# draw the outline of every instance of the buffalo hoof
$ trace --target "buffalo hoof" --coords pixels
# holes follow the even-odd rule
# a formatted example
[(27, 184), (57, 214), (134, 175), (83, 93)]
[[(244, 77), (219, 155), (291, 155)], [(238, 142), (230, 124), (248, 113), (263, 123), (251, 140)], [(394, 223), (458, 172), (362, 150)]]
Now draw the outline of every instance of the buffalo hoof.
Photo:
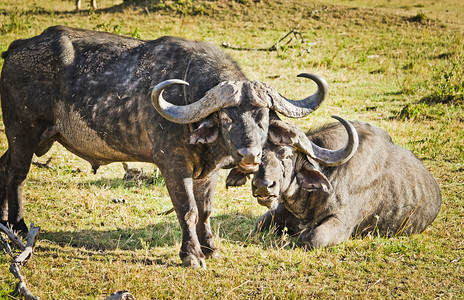
[(24, 223), (24, 219), (21, 219), (20, 221), (14, 224), (10, 224), (9, 222), (5, 221), (0, 221), (0, 223), (6, 227), (11, 229), (14, 232), (24, 237), (27, 236), (28, 230), (28, 228), (25, 222)]
[(206, 269), (206, 263), (204, 258), (199, 258), (193, 255), (189, 255), (183, 258), (182, 257), (182, 262), (185, 267), (190, 267), (194, 269), (203, 268), (201, 269)]
[(25, 219), (21, 219), (18, 223), (14, 224), (13, 225), (13, 231), (17, 232), (22, 235), (26, 236), (28, 232), (29, 231), (27, 226), (24, 220)]
[(206, 258), (209, 259), (219, 258), (221, 257), (219, 253), (218, 254), (217, 249), (204, 249), (202, 246), (202, 251)]
[(299, 240), (300, 240), (301, 245), (304, 250), (309, 251), (315, 249), (315, 248), (312, 243), (313, 232), (309, 229), (304, 229), (300, 234)]
[(309, 251), (320, 248), (324, 248), (324, 247), (336, 245), (337, 243), (332, 242), (332, 241), (329, 234), (318, 235), (318, 233), (317, 229), (306, 229), (301, 232), (300, 237), (300, 241), (304, 250)]

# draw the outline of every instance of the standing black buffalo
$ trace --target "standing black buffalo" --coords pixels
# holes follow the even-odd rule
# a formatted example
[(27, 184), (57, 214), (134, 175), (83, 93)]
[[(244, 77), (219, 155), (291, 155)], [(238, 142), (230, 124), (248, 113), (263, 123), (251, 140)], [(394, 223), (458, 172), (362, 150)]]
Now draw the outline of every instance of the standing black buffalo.
[(248, 80), (234, 61), (225, 54), (208, 44), (171, 37), (163, 37), (153, 41), (145, 41), (99, 32), (57, 26), (47, 29), (39, 36), (13, 42), (2, 56), (5, 60), (0, 81), (0, 88), (3, 117), (9, 148), (0, 159), (0, 221), (26, 233), (27, 227), (23, 219), (21, 192), (34, 153), (39, 156), (45, 154), (56, 140), (73, 153), (90, 162), (95, 171), (100, 165), (118, 161), (139, 161), (155, 163), (162, 172), (182, 230), (182, 243), (180, 255), (185, 266), (205, 266), (204, 258), (212, 256), (216, 251), (209, 221), (213, 195), (220, 168), (237, 165), (242, 171), (250, 173), (257, 171), (261, 158), (262, 147), (268, 136), (269, 118), (276, 118), (275, 111), (294, 118), (306, 116), (319, 106), (327, 94), (327, 83), (316, 75), (300, 74), (316, 82), (319, 90), (313, 95), (300, 101), (288, 100), (267, 84)]
[[(307, 132), (309, 140), (320, 146), (332, 149), (336, 149), (357, 139), (350, 128), (353, 125), (357, 132), (359, 143), (358, 149), (346, 163), (328, 166), (317, 162), (307, 152), (296, 151), (291, 147), (272, 144), (264, 151), (262, 164), (254, 176), (252, 183), (253, 194), (262, 203), (272, 208), (258, 220), (257, 229), (270, 229), (273, 224), (280, 230), (286, 227), (292, 233), (300, 233), (301, 242), (308, 248), (330, 246), (343, 242), (351, 236), (364, 235), (370, 233), (386, 236), (420, 233), (436, 218), (441, 205), (441, 194), (437, 182), (413, 153), (393, 143), (390, 136), (383, 129), (361, 122), (348, 122), (338, 118), (341, 123), (334, 123), (316, 131)], [(298, 128), (289, 125), (285, 135), (270, 137), (276, 144), (281, 144), (282, 139), (305, 140)], [(237, 185), (229, 178), (229, 185)], [(350, 142), (347, 143), (346, 128)]]

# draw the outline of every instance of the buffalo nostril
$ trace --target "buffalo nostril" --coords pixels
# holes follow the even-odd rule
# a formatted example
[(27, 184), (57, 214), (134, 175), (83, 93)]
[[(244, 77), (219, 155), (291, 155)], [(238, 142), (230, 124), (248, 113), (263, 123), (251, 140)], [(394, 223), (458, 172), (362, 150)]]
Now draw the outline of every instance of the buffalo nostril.
[(237, 151), (238, 156), (241, 156), (243, 161), (247, 163), (260, 163), (261, 161), (261, 149), (253, 147), (251, 148), (242, 148), (238, 150)]
[(258, 158), (261, 158), (261, 149), (257, 148), (252, 148), (250, 152), (251, 152), (252, 155)]
[(266, 179), (262, 181), (264, 187), (268, 188), (272, 188), (275, 187), (276, 183), (277, 182), (270, 180)]
[(276, 186), (276, 182), (271, 180), (265, 179), (255, 178), (252, 183), (256, 188), (260, 189), (264, 188), (265, 189), (272, 188)]

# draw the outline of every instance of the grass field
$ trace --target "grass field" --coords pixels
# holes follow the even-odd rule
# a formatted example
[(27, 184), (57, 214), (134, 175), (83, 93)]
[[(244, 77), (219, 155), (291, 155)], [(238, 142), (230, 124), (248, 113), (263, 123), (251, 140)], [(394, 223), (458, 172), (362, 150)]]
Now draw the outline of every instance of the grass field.
[[(124, 173), (121, 163), (104, 166), (94, 176), (89, 164), (56, 145), (44, 156), (33, 160), (44, 163), (51, 158), (49, 169), (32, 166), (23, 193), (26, 222), (32, 222), (42, 228), (33, 258), (22, 269), (31, 292), (43, 299), (103, 299), (114, 291), (127, 289), (138, 299), (311, 299), (344, 298), (464, 299), (464, 72), (464, 4), (459, 0), (425, 1), (407, 0), (339, 0), (327, 4), (321, 0), (229, 0), (207, 1), (183, 0), (173, 1), (101, 0), (97, 11), (74, 12), (74, 1), (48, 0), (0, 0), (0, 50), (4, 51), (13, 40), (38, 35), (47, 27), (58, 24), (112, 32), (144, 39), (153, 39), (163, 35), (172, 35), (206, 41), (219, 46), (224, 42), (237, 47), (268, 48), (295, 27), (302, 34), (277, 44), (277, 52), (223, 50), (237, 60), (249, 78), (270, 83), (285, 96), (299, 99), (315, 88), (295, 76), (303, 71), (325, 76), (330, 86), (330, 98), (313, 114), (303, 119), (290, 121), (305, 129), (328, 122), (332, 114), (372, 123), (389, 131), (395, 142), (413, 151), (437, 179), (442, 190), (443, 204), (438, 217), (424, 233), (409, 237), (383, 238), (375, 236), (352, 239), (338, 246), (311, 251), (302, 251), (295, 237), (253, 233), (255, 220), (266, 211), (251, 195), (250, 185), (226, 190), (223, 173), (216, 192), (212, 222), (220, 257), (207, 261), (207, 270), (193, 270), (182, 267), (178, 256), (181, 240), (180, 227), (174, 214), (164, 216), (157, 214), (170, 208), (171, 203), (161, 177), (152, 184), (122, 180)], [(0, 257), (0, 299), (17, 299), (16, 281), (9, 271), (10, 257), (2, 253)], [(0, 121), (0, 154), (8, 148), (3, 126)], [(155, 166), (139, 164), (147, 172), (154, 172)]]

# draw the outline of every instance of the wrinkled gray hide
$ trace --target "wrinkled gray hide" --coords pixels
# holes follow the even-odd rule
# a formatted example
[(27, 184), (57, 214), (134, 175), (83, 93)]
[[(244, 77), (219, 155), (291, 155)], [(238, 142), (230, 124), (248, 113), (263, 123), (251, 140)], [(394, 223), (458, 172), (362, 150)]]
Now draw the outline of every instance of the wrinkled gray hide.
[[(292, 233), (300, 233), (301, 242), (308, 247), (322, 247), (334, 245), (345, 241), (351, 236), (370, 234), (385, 236), (420, 233), (437, 217), (441, 204), (441, 194), (437, 182), (415, 155), (408, 150), (393, 144), (391, 138), (384, 130), (366, 123), (352, 122), (359, 135), (359, 146), (357, 151), (349, 161), (339, 166), (329, 167), (318, 163), (290, 147), (270, 144), (263, 154), (263, 161), (258, 172), (254, 174), (252, 185), (254, 195), (260, 202), (268, 205), (272, 209), (258, 219), (257, 229), (268, 230), (275, 224), (280, 231), (285, 227)], [(346, 131), (340, 124), (335, 123), (316, 131), (307, 132), (307, 136), (316, 144), (329, 149), (338, 149), (346, 143)]]

